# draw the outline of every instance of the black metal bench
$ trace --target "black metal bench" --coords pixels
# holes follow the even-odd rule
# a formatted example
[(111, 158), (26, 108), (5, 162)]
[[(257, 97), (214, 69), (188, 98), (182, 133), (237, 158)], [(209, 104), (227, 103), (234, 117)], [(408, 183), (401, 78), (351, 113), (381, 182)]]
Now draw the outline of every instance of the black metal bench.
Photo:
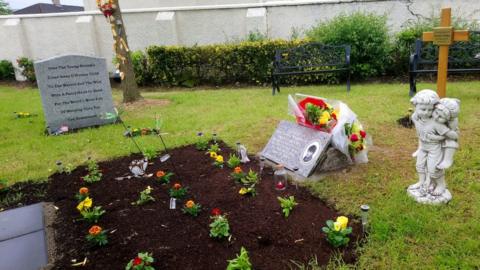
[[(448, 70), (447, 69), (448, 74), (457, 74), (480, 73), (480, 31), (470, 31), (470, 40), (467, 42), (456, 42), (451, 45), (449, 49)], [(418, 74), (436, 74), (438, 67), (438, 46), (434, 45), (430, 42), (423, 43), (421, 39), (417, 39), (415, 43), (415, 50), (410, 57), (409, 73), (410, 91), (410, 96), (413, 96), (416, 92), (416, 79)]]
[(347, 81), (347, 91), (350, 91), (350, 51), (351, 49), (349, 45), (341, 45), (337, 46), (331, 45), (326, 45), (318, 43), (308, 43), (298, 47), (282, 50), (276, 50), (272, 73), (272, 93), (274, 96), (276, 91), (280, 92), (280, 78), (285, 76), (327, 73), (332, 73), (339, 72), (346, 73)]

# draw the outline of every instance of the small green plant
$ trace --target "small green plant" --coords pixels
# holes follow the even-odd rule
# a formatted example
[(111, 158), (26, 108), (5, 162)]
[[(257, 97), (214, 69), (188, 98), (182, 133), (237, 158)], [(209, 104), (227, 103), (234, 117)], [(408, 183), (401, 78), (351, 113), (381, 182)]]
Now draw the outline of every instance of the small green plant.
[(326, 234), (327, 240), (330, 244), (336, 248), (347, 245), (350, 239), (349, 239), (348, 235), (352, 233), (352, 227), (347, 227), (348, 223), (348, 218), (344, 216), (339, 216), (335, 222), (332, 220), (327, 220), (326, 223), (327, 226), (322, 228), (322, 231)]
[(89, 184), (94, 183), (100, 181), (103, 175), (98, 165), (93, 159), (89, 158), (87, 162), (87, 171), (88, 171), (87, 175), (82, 178), (84, 182), (89, 183)]
[(170, 187), (169, 193), (170, 197), (178, 199), (182, 199), (187, 193), (187, 188), (182, 187), (182, 185), (178, 183), (175, 183), (172, 187), (171, 189)]
[(125, 270), (156, 270), (150, 265), (154, 262), (154, 258), (153, 258), (151, 253), (146, 252), (140, 253), (138, 253), (137, 257), (136, 257), (129, 262), (125, 268)]
[(207, 151), (207, 154), (211, 154), (209, 153), (214, 152), (218, 154), (221, 150), (219, 147), (219, 146), (216, 142), (215, 144), (211, 144)]
[(78, 202), (82, 202), (83, 201), (88, 197), (89, 197), (89, 189), (86, 187), (81, 187), (78, 192), (75, 196)]
[(100, 218), (106, 211), (101, 208), (103, 207), (99, 206), (95, 206), (95, 207), (82, 211), (81, 210), (81, 214), (84, 220), (88, 221), (90, 223), (97, 223)]
[(170, 183), (170, 179), (174, 174), (170, 172), (167, 172), (167, 173), (161, 170), (159, 171), (157, 171), (156, 176), (160, 183), (164, 184), (168, 184)]
[(235, 155), (230, 154), (229, 157), (228, 161), (227, 162), (227, 166), (232, 169), (233, 169), (240, 165), (241, 162), (239, 158)]
[(217, 214), (214, 215), (210, 217), (213, 221), (209, 226), (210, 228), (210, 237), (220, 239), (225, 238), (230, 236), (230, 228), (228, 220), (225, 215)]
[(196, 135), (198, 136), (198, 140), (195, 144), (196, 149), (200, 151), (204, 151), (207, 150), (208, 146), (208, 142), (205, 138), (204, 134), (201, 132), (200, 132)]
[(5, 179), (0, 179), (0, 193), (2, 193), (8, 191), (8, 181)]
[(103, 246), (107, 244), (108, 242), (106, 231), (101, 228), (100, 226), (94, 225), (89, 230), (89, 232), (86, 238), (88, 242), (95, 246)]
[(223, 168), (224, 164), (224, 160), (222, 155), (217, 155), (214, 162), (214, 165), (219, 168)]
[(196, 217), (199, 213), (201, 210), (201, 205), (197, 203), (196, 203), (192, 200), (188, 200), (190, 201), (187, 201), (182, 210), (184, 214), (189, 214)]
[(144, 190), (140, 192), (140, 196), (139, 199), (133, 204), (139, 205), (143, 205), (151, 201), (155, 201), (155, 200), (151, 195), (151, 191), (153, 190), (150, 186), (146, 186), (148, 187)]
[(288, 217), (295, 206), (299, 204), (295, 201), (295, 200), (294, 196), (290, 196), (287, 198), (276, 197), (279, 200), (282, 211), (283, 212), (285, 217), (288, 218)]
[(243, 180), (247, 174), (240, 168), (242, 167), (237, 166), (231, 174), (231, 176), (237, 183), (241, 183), (242, 182), (242, 178)]
[(148, 160), (150, 161), (155, 159), (158, 155), (157, 151), (155, 149), (149, 148), (150, 149), (145, 149), (143, 152), (143, 156)]
[(252, 269), (252, 265), (250, 262), (247, 250), (243, 247), (241, 247), (240, 253), (235, 259), (229, 260), (228, 259), (228, 263), (227, 270), (250, 270)]
[(249, 186), (256, 185), (258, 182), (258, 174), (252, 170), (250, 169), (248, 173), (245, 177), (241, 179), (241, 183), (247, 186)]

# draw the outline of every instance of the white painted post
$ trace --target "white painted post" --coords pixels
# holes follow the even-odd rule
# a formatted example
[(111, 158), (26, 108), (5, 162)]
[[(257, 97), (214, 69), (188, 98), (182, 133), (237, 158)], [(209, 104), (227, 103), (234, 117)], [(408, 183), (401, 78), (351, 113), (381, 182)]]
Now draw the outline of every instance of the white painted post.
[(155, 21), (159, 25), (160, 31), (158, 31), (158, 39), (159, 43), (167, 45), (176, 45), (182, 43), (178, 39), (177, 29), (176, 24), (176, 15), (174, 11), (167, 11), (163, 12), (158, 12)]
[(260, 8), (248, 8), (246, 14), (246, 25), (245, 23), (246, 31), (246, 35), (250, 34), (251, 33), (260, 33), (268, 37), (267, 15), (267, 10), (264, 6)]
[(77, 32), (75, 36), (77, 40), (76, 44), (78, 52), (83, 55), (96, 56), (100, 56), (100, 52), (98, 46), (96, 38), (95, 26), (94, 25), (93, 16), (89, 15), (87, 16), (78, 16), (75, 22)]
[(18, 65), (16, 60), (21, 57), (30, 57), (30, 51), (29, 46), (31, 45), (27, 41), (25, 36), (25, 32), (22, 25), (22, 20), (19, 18), (11, 18), (6, 20), (5, 20), (0, 29), (2, 29), (0, 33), (2, 33), (1, 37), (4, 41), (8, 40), (10, 44), (15, 44), (15, 46), (2, 46), (1, 59), (5, 59), (11, 61), (14, 67), (15, 73), (15, 77), (17, 81), (25, 81), (28, 79), (21, 74), (22, 70)]

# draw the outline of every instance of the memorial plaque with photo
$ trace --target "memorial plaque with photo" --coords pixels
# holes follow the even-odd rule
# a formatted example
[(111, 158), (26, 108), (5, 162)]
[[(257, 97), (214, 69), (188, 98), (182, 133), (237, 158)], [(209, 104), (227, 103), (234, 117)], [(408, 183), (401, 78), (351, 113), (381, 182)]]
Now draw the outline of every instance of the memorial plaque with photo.
[(307, 177), (311, 175), (318, 164), (324, 157), (325, 151), (330, 143), (331, 138), (331, 134), (305, 127), (292, 122), (285, 121), (281, 121), (277, 128), (262, 152), (262, 155), (269, 160), (278, 164), (283, 164), (286, 169), (293, 170), (295, 167), (299, 167), (298, 173), (304, 177)]
[(107, 72), (106, 61), (104, 58), (100, 58), (76, 55), (66, 55), (35, 62), (35, 72), (41, 95), (48, 133), (55, 133), (63, 127), (68, 127), (68, 130), (113, 123), (114, 119), (103, 119), (100, 117), (106, 113), (114, 113), (114, 109), (109, 78)]

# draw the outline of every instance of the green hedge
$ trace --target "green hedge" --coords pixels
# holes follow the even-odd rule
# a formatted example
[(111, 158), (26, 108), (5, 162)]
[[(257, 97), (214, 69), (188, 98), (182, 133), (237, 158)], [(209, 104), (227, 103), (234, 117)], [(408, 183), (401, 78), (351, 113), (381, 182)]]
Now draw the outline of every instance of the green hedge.
[[(225, 44), (187, 47), (173, 46), (153, 46), (148, 48), (145, 56), (141, 56), (141, 52), (135, 52), (134, 58), (137, 82), (141, 85), (186, 86), (190, 87), (196, 85), (216, 85), (242, 83), (259, 85), (271, 82), (271, 73), (275, 50), (296, 47), (307, 42), (306, 40), (287, 41), (283, 40), (263, 40), (261, 41), (247, 41), (235, 44)], [(294, 76), (282, 79), (282, 83), (289, 84), (300, 84), (327, 81), (331, 81), (331, 75)]]

